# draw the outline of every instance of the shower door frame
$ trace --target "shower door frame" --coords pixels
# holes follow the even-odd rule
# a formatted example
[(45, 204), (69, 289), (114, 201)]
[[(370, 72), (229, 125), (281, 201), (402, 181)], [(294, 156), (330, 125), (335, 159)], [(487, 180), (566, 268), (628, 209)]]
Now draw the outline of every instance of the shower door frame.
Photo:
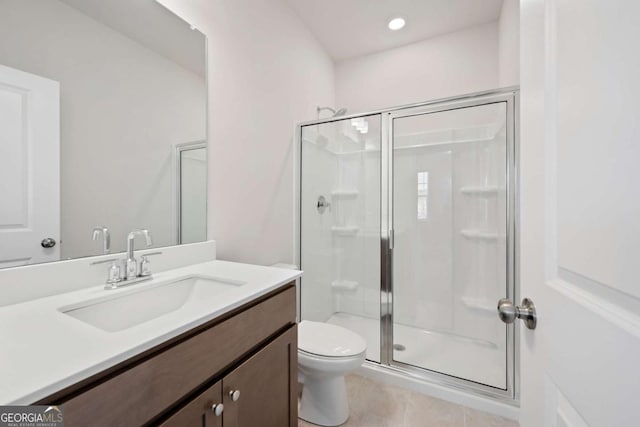
[[(295, 128), (294, 149), (294, 238), (294, 250), (295, 262), (300, 268), (301, 256), (301, 193), (302, 127), (318, 125), (362, 117), (380, 115), (381, 124), (380, 217), (380, 293), (380, 363), (367, 360), (365, 365), (373, 370), (391, 371), (436, 385), (481, 395), (515, 406), (519, 405), (519, 333), (514, 324), (506, 325), (506, 390), (446, 374), (406, 364), (393, 360), (393, 235), (393, 119), (441, 112), (502, 102), (506, 103), (506, 163), (506, 193), (507, 197), (506, 228), (506, 267), (507, 274), (505, 296), (513, 301), (519, 301), (519, 287), (517, 282), (519, 261), (519, 253), (517, 245), (518, 227), (518, 166), (519, 87), (504, 88), (371, 111), (298, 123)], [(299, 321), (301, 314), (301, 292), (297, 299)]]
[[(173, 174), (174, 172), (173, 183), (174, 213), (175, 231), (176, 244), (178, 245), (182, 244), (182, 168), (182, 153), (188, 151), (200, 149), (204, 148), (208, 150), (208, 145), (206, 140), (201, 140), (197, 141), (193, 141), (175, 144), (173, 154)], [(205, 195), (208, 194), (208, 177), (205, 186)], [(207, 212), (207, 207), (205, 207), (205, 216)], [(205, 232), (206, 230), (206, 223), (205, 225)]]

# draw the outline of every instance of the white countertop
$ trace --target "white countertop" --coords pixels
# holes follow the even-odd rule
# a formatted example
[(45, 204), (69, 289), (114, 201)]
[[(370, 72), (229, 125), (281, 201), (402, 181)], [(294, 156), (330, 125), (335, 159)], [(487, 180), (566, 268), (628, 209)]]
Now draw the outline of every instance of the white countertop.
[[(221, 261), (212, 261), (154, 274), (152, 281), (134, 284), (114, 290), (105, 290), (103, 284), (71, 292), (51, 296), (0, 308), (0, 404), (29, 404), (102, 371), (165, 341), (234, 309), (299, 277), (303, 273), (298, 271)], [(221, 293), (219, 298), (213, 301), (203, 300), (190, 300), (177, 310), (124, 330), (116, 332), (107, 332), (63, 313), (59, 308), (102, 297), (131, 293), (169, 281), (191, 275), (201, 275), (247, 282), (245, 284)]]

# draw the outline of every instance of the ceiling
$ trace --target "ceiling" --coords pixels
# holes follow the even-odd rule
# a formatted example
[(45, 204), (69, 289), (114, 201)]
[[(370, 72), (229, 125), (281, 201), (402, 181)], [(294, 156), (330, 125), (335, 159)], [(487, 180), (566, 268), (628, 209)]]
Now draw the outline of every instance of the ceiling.
[(61, 0), (61, 1), (129, 38), (134, 40), (161, 55), (177, 63), (183, 67), (201, 76), (205, 75), (206, 61), (206, 40), (202, 33), (192, 30), (189, 25), (154, 0), (139, 0), (135, 1), (127, 0)]
[[(408, 44), (436, 36), (460, 30), (464, 28), (494, 21), (499, 18), (503, 0), (284, 0), (291, 6), (333, 59), (340, 60), (372, 53)], [(388, 20), (398, 15), (406, 19), (406, 26), (398, 31), (390, 31), (387, 27)]]

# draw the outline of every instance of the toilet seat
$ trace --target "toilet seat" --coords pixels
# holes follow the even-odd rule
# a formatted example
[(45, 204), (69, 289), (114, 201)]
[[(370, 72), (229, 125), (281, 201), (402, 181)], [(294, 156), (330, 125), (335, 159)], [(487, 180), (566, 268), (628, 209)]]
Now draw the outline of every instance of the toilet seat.
[(298, 348), (298, 353), (310, 358), (313, 358), (319, 360), (325, 360), (329, 361), (334, 360), (336, 361), (343, 360), (359, 359), (365, 352), (359, 353), (354, 355), (344, 356), (331, 356), (321, 355), (314, 353), (309, 352), (299, 349)]
[(347, 329), (334, 325), (320, 322), (308, 321), (304, 320), (298, 326), (298, 350), (308, 354), (330, 359), (337, 358), (352, 358), (360, 355), (366, 351), (366, 343), (363, 338)]

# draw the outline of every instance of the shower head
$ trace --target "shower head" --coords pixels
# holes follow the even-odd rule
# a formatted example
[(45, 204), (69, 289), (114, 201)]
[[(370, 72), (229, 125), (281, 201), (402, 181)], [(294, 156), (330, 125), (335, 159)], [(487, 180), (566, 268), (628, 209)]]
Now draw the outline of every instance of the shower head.
[(327, 110), (331, 112), (333, 117), (341, 116), (346, 114), (347, 110), (346, 108), (341, 108), (337, 110), (333, 108), (329, 107), (322, 107), (318, 106), (317, 108), (318, 118), (319, 118), (321, 112), (325, 110)]

